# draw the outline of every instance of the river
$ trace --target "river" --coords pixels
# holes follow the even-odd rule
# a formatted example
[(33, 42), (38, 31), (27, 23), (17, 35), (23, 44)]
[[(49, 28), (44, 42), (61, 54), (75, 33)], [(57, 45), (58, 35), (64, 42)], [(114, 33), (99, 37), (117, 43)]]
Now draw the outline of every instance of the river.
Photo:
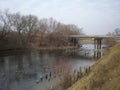
[(55, 75), (54, 72), (59, 70), (60, 69), (64, 71), (71, 70), (69, 71), (73, 71), (76, 69), (87, 67), (92, 65), (96, 62), (95, 61), (91, 59), (87, 59), (79, 57), (79, 51), (78, 49), (77, 55), (66, 55), (62, 53), (56, 53), (54, 52), (50, 53), (46, 52), (42, 52), (35, 50), (37, 51), (32, 51), (25, 53), (24, 53), (17, 55), (8, 56), (0, 57), (0, 61), (2, 60), (4, 62), (0, 62), (0, 86), (0, 90), (50, 90), (51, 86), (57, 85), (59, 81), (57, 77), (56, 79), (54, 76)]

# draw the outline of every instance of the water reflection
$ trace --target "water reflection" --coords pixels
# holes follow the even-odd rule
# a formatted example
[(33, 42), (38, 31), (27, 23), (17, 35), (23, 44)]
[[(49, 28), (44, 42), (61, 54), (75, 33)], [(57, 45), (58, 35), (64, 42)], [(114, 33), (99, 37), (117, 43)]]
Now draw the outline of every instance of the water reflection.
[[(78, 53), (80, 56), (91, 58), (94, 58), (94, 45), (92, 44), (84, 44), (84, 46), (83, 44), (81, 48), (79, 48)], [(101, 48), (102, 46), (101, 52), (101, 56), (105, 55), (104, 54), (104, 50), (106, 50), (103, 48), (107, 46), (103, 44), (102, 44)]]
[[(68, 70), (78, 69), (81, 66), (83, 68), (87, 66), (89, 66), (93, 64), (95, 62), (91, 60), (86, 60), (74, 57), (70, 57), (66, 55), (53, 53), (42, 53), (39, 51), (31, 51), (33, 52), (24, 53), (20, 55), (8, 56), (4, 57), (0, 57), (0, 60), (4, 60), (4, 62), (0, 62), (0, 90), (36, 90), (46, 90), (50, 89), (51, 83), (53, 83), (57, 84), (58, 79), (53, 79), (51, 78), (55, 78), (56, 72), (57, 74), (60, 72), (65, 72)], [(41, 79), (42, 83), (39, 83)]]

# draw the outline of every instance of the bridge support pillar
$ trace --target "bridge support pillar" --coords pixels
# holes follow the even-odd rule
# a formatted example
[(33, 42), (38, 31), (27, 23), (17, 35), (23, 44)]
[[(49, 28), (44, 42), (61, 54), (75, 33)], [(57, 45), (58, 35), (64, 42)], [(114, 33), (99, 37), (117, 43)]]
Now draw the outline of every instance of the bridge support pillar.
[(101, 51), (102, 39), (103, 38), (94, 38), (94, 58), (100, 58), (102, 53)]

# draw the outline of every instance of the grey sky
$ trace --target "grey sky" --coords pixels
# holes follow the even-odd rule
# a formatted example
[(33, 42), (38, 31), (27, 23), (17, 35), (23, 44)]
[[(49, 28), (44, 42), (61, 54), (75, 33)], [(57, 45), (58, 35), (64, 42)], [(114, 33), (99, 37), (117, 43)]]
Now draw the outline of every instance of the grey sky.
[(56, 19), (56, 20), (66, 24), (74, 24), (80, 27), (81, 28), (83, 28), (83, 31), (87, 34), (96, 34), (100, 35), (105, 34), (108, 32), (110, 32), (114, 31), (115, 28), (120, 28), (120, 0), (0, 0), (0, 10), (2, 11), (7, 8), (12, 12), (19, 12), (23, 14), (32, 14), (36, 15), (40, 18), (48, 18), (52, 17)]

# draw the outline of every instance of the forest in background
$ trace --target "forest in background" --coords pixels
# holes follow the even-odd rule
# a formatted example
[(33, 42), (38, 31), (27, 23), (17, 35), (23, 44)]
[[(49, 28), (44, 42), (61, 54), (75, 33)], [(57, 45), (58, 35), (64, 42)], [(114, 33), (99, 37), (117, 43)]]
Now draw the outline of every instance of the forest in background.
[(39, 19), (37, 16), (33, 15), (21, 15), (19, 12), (15, 13), (10, 13), (9, 10), (4, 10), (6, 11), (1, 12), (0, 17), (0, 50), (9, 49), (25, 48), (38, 47), (45, 47), (52, 46), (56, 47), (65, 46), (71, 46), (75, 44), (71, 43), (70, 44), (70, 40), (69, 35), (78, 35), (83, 34), (82, 29), (83, 28), (78, 28), (76, 25), (72, 24), (64, 24), (53, 19), (54, 18), (45, 19), (47, 18)]

